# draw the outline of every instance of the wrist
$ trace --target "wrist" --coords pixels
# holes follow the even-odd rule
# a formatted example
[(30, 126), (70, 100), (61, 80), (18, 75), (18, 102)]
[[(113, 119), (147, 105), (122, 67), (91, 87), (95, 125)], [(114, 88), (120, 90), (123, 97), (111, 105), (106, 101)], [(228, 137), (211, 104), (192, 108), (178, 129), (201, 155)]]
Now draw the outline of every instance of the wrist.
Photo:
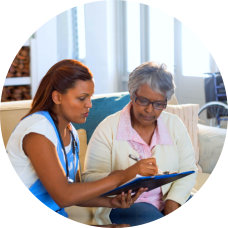
[(138, 173), (138, 170), (136, 165), (133, 165), (124, 170), (124, 172), (123, 177), (125, 178), (124, 182), (125, 182), (134, 178), (135, 178)]

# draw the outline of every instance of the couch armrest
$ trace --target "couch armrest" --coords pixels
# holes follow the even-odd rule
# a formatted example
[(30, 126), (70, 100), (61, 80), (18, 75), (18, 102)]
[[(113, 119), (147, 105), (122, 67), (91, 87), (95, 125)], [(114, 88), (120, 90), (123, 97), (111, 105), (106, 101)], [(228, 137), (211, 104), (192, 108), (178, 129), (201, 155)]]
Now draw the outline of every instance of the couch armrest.
[(211, 173), (213, 170), (217, 162), (222, 151), (225, 140), (226, 134), (226, 129), (225, 129), (198, 124), (198, 129), (199, 129), (198, 133), (199, 147), (199, 163), (204, 173)]

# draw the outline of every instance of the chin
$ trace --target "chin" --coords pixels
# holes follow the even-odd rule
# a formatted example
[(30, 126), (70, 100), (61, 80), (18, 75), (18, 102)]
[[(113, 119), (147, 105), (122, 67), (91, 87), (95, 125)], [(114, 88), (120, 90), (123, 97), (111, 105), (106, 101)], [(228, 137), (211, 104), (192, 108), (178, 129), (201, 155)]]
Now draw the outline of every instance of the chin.
[(156, 119), (150, 120), (145, 120), (145, 119), (141, 121), (141, 124), (145, 126), (151, 125), (155, 123), (156, 121)]
[(85, 123), (87, 119), (85, 118), (83, 118), (79, 120), (76, 122), (79, 124), (84, 124)]

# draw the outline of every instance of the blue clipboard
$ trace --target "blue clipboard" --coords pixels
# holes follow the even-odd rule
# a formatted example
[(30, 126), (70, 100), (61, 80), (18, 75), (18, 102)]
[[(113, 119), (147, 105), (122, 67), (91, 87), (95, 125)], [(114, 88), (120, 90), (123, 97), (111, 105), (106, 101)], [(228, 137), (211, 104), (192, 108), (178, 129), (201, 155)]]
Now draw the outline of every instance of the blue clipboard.
[(195, 171), (185, 171), (187, 172), (175, 173), (162, 175), (137, 177), (131, 181), (112, 190), (102, 195), (103, 196), (108, 196), (121, 194), (123, 192), (127, 193), (131, 189), (133, 194), (134, 193), (138, 191), (141, 187), (146, 188), (148, 188), (148, 191), (169, 183), (189, 175), (195, 173)]

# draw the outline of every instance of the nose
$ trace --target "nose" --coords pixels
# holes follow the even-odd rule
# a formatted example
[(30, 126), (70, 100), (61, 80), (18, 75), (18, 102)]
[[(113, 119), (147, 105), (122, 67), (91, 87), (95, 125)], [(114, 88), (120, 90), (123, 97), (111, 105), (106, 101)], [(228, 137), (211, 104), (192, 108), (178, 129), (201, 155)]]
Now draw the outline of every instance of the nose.
[(150, 103), (147, 107), (146, 105), (145, 111), (148, 113), (153, 113), (154, 111), (153, 105)]
[(92, 108), (92, 102), (91, 98), (87, 100), (89, 101), (86, 102), (86, 108)]

